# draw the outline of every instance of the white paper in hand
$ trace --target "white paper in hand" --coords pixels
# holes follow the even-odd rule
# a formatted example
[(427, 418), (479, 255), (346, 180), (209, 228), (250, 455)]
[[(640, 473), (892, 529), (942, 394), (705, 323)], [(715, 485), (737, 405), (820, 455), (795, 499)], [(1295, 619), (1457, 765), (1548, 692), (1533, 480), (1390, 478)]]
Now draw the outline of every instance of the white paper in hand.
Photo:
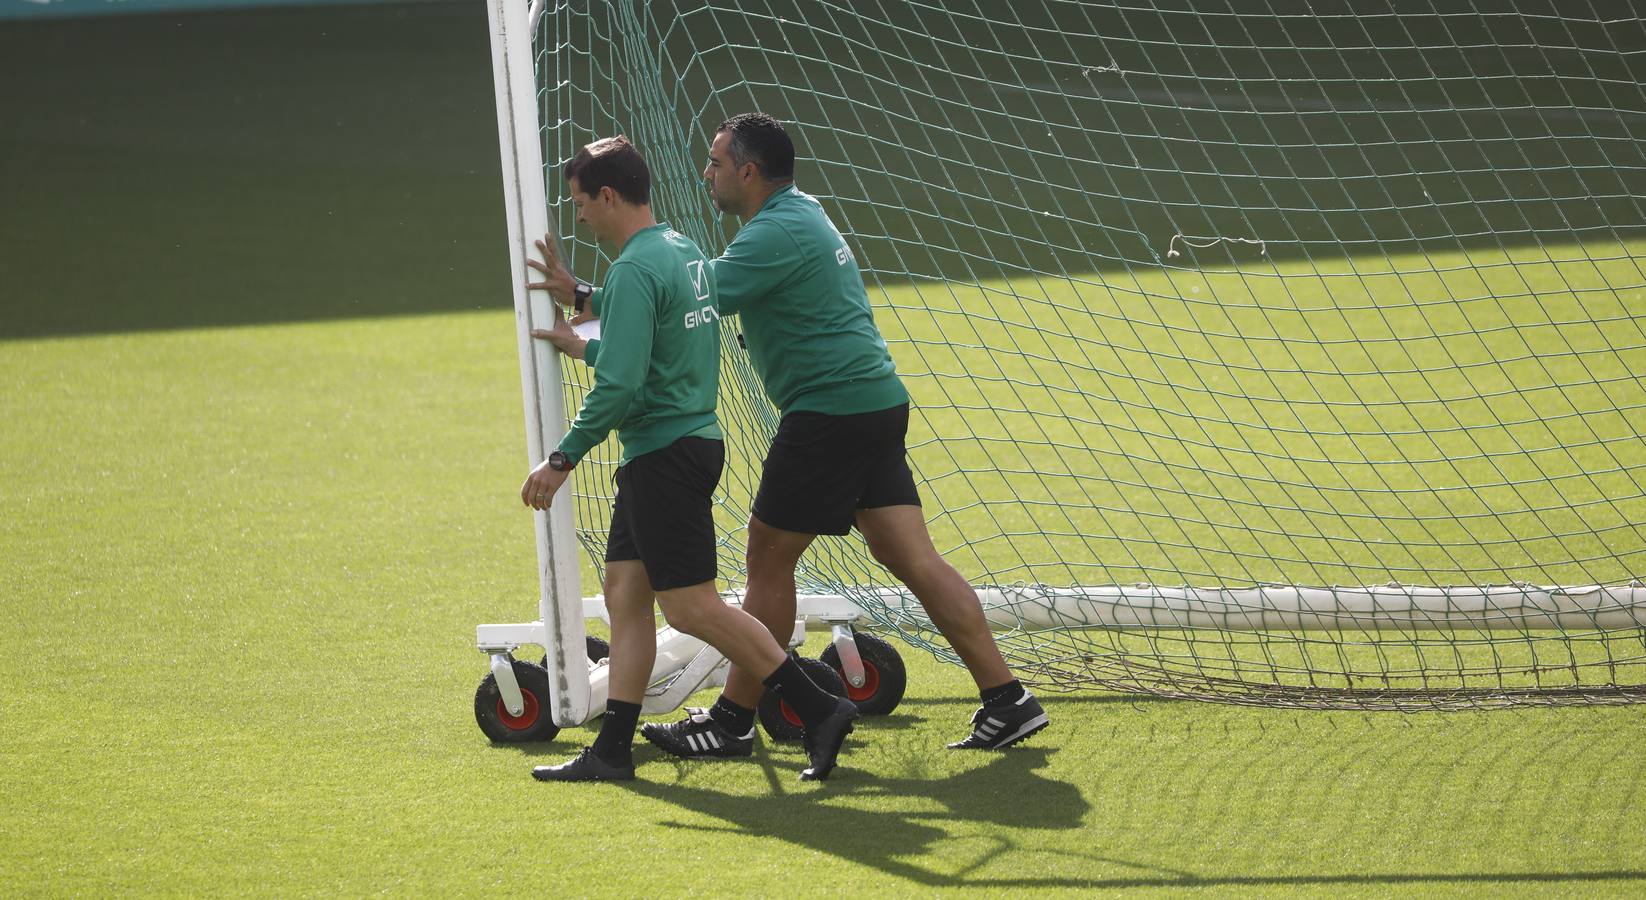
[(574, 332), (584, 339), (592, 341), (600, 338), (601, 330), (599, 319), (593, 319), (573, 326)]

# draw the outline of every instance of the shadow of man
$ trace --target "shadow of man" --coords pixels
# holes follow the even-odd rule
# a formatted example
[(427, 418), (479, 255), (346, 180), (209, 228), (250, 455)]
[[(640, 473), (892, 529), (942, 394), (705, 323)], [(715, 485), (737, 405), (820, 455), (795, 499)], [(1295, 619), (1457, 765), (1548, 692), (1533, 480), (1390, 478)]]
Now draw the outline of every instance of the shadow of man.
[[(791, 783), (792, 773), (767, 758), (759, 759), (772, 791), (756, 797), (725, 794), (702, 788), (643, 780), (625, 784), (630, 790), (725, 822), (724, 827), (663, 821), (663, 827), (709, 830), (784, 840), (808, 851), (823, 851), (922, 883), (937, 885), (978, 884), (1048, 886), (1073, 885), (1083, 882), (1045, 879), (974, 882), (963, 877), (936, 872), (917, 864), (941, 842), (957, 836), (937, 823), (967, 821), (1004, 828), (1079, 829), (1090, 806), (1074, 785), (1041, 775), (1050, 751), (1042, 748), (1024, 748), (996, 755), (988, 764), (942, 779), (880, 778), (858, 769), (842, 773), (825, 786), (803, 788)], [(995, 832), (984, 839), (992, 845), (969, 870), (1015, 848), (1009, 838)], [(835, 802), (865, 797), (899, 799), (903, 808), (870, 810)]]

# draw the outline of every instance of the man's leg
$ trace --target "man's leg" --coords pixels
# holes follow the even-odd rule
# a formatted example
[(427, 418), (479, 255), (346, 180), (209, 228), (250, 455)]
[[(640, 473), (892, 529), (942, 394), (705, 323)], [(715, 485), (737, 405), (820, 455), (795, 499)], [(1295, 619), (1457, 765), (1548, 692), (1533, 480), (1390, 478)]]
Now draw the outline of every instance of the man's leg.
[[(734, 661), (721, 695), (710, 708), (687, 708), (685, 718), (673, 723), (646, 723), (641, 732), (647, 739), (669, 753), (686, 758), (732, 758), (749, 756), (752, 752), (756, 708), (767, 687), (758, 675)], [(764, 626), (781, 650), (793, 633), (796, 609), (794, 572), (798, 559), (815, 536), (774, 528), (753, 517), (749, 526), (747, 591), (741, 608)]]
[(702, 640), (716, 648), (737, 666), (765, 674), (775, 669), (784, 660), (784, 654), (758, 622), (723, 601), (716, 592), (711, 581), (692, 586), (663, 591), (658, 594), (658, 602), (669, 625), (680, 631)]
[(805, 742), (812, 765), (801, 774), (806, 781), (827, 779), (846, 735), (853, 730), (852, 722), (857, 716), (856, 706), (819, 688), (782, 649), (765, 626), (748, 613), (723, 603), (710, 581), (689, 587), (659, 592), (658, 601), (670, 625), (712, 645), (746, 673), (760, 673), (760, 683), (780, 695), (801, 718), (805, 726)]
[(981, 691), (1004, 684), (1013, 678), (998, 648), (973, 587), (934, 550), (921, 507), (912, 504), (857, 510), (857, 524), (867, 543), (872, 556), (913, 591), (935, 625), (955, 649)]
[(608, 701), (599, 732), (593, 744), (572, 760), (560, 765), (533, 768), (533, 776), (544, 781), (632, 780), (633, 776), (632, 742), (656, 652), (652, 586), (639, 560), (609, 561), (603, 590), (611, 625), (611, 646), (608, 664)]
[(611, 639), (608, 690), (608, 698), (636, 704), (641, 704), (655, 661), (656, 649), (655, 596), (643, 566), (639, 559), (608, 563), (603, 591), (608, 614), (611, 620)]
[(974, 589), (934, 548), (920, 506), (896, 505), (857, 510), (856, 522), (873, 556), (914, 593), (935, 625), (955, 649), (978, 686), (983, 705), (973, 717), (974, 732), (965, 739), (949, 746), (958, 749), (994, 749), (1008, 746), (1044, 728), (1048, 720), (1038, 702), (1015, 680), (1001, 655)]
[[(798, 561), (815, 536), (771, 527), (755, 517), (750, 517), (746, 560), (748, 574), (743, 610), (763, 624), (782, 648), (793, 633), (797, 606), (795, 572)], [(721, 697), (752, 712), (763, 695), (764, 687), (758, 677), (734, 665), (729, 674)]]

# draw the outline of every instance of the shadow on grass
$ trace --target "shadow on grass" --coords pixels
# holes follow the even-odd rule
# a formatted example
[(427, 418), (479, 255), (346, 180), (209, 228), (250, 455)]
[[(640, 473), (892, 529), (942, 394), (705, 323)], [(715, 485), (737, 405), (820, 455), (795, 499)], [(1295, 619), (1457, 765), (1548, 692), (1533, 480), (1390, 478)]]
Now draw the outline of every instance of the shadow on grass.
[[(724, 821), (724, 828), (665, 821), (662, 826), (778, 838), (809, 851), (822, 851), (927, 885), (980, 885), (1079, 886), (1084, 881), (1063, 879), (975, 880), (922, 868), (917, 861), (953, 836), (945, 823), (961, 820), (1008, 829), (1078, 829), (1091, 808), (1075, 786), (1037, 773), (1047, 763), (1048, 749), (1032, 748), (997, 755), (989, 764), (944, 779), (881, 777), (854, 767), (848, 755), (830, 783), (815, 790), (800, 786), (794, 769), (766, 753), (756, 757), (772, 790), (765, 796), (739, 796), (685, 785), (640, 780), (624, 786), (632, 792)], [(927, 801), (919, 811), (868, 810), (826, 802), (835, 798), (892, 797)], [(1018, 848), (1010, 841), (996, 836), (982, 858), (966, 868), (974, 869)]]
[[(779, 839), (807, 852), (822, 851), (925, 886), (944, 888), (1102, 888), (1471, 884), (1509, 883), (1556, 884), (1646, 880), (1646, 870), (1622, 869), (1581, 872), (1410, 872), (1241, 876), (1202, 876), (1193, 872), (1104, 855), (1022, 846), (1011, 838), (1021, 829), (1068, 831), (1081, 829), (1093, 808), (1075, 785), (1043, 775), (1051, 750), (1031, 747), (994, 755), (986, 764), (946, 778), (881, 777), (853, 766), (849, 755), (833, 780), (815, 790), (795, 782), (795, 770), (767, 752), (756, 755), (771, 793), (751, 797), (645, 778), (622, 786), (625, 790), (724, 822), (719, 826), (663, 820), (660, 827)], [(1059, 857), (1093, 868), (1132, 870), (1138, 874), (1107, 878), (1035, 874), (1047, 857)], [(981, 840), (984, 846), (964, 862), (935, 868), (945, 842), (962, 841), (974, 846)], [(912, 809), (874, 810), (829, 802), (865, 798), (907, 799)], [(1012, 865), (1024, 874), (1001, 876), (984, 874), (998, 865)], [(981, 824), (983, 837), (975, 830), (955, 833), (950, 823)]]
[[(924, 886), (951, 888), (1093, 888), (1449, 884), (1509, 882), (1551, 884), (1646, 880), (1646, 871), (1627, 869), (1567, 873), (1543, 872), (1386, 873), (1203, 877), (1194, 873), (1104, 855), (1020, 847), (1009, 835), (1015, 829), (1077, 830), (1092, 808), (1074, 785), (1040, 775), (1051, 751), (1043, 748), (1022, 748), (996, 755), (988, 764), (944, 779), (885, 777), (843, 766), (838, 777), (817, 791), (794, 787), (795, 772), (768, 756), (757, 758), (771, 786), (771, 794), (755, 797), (734, 795), (678, 784), (641, 780), (622, 786), (634, 793), (723, 821), (722, 827), (663, 821), (662, 827), (775, 838), (807, 852), (823, 851)], [(1075, 858), (1091, 865), (1139, 870), (1134, 877), (1093, 878), (1033, 875), (1034, 862), (1023, 866), (1025, 875), (1001, 877), (979, 874), (981, 870), (1021, 852)], [(958, 839), (977, 841), (976, 834), (955, 835), (947, 825), (955, 820), (988, 826), (987, 849), (953, 871), (939, 871), (921, 864), (942, 842)], [(878, 811), (829, 803), (832, 798), (883, 797), (911, 798), (919, 809)]]

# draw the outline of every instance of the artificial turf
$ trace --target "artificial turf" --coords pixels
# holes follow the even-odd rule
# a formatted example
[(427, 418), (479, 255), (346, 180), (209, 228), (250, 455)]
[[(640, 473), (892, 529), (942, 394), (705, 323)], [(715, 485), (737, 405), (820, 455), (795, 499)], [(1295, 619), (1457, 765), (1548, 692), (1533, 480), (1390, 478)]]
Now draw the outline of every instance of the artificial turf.
[[(473, 625), (531, 619), (537, 607), (531, 523), (515, 492), (525, 470), (513, 319), (504, 308), (502, 223), (483, 15), (473, 3), (71, 20), (0, 27), (0, 895), (1637, 894), (1646, 880), (1638, 707), (1374, 715), (1237, 708), (1092, 692), (1047, 696), (1053, 724), (1024, 748), (1001, 755), (957, 755), (940, 749), (961, 734), (976, 699), (963, 671), (903, 645), (911, 689), (887, 719), (863, 724), (827, 785), (801, 785), (798, 749), (763, 742), (741, 763), (677, 763), (640, 746), (639, 781), (627, 786), (544, 785), (529, 767), (572, 754), (593, 732), (573, 727), (544, 746), (491, 746), (471, 715), (485, 659), (473, 649)], [(1238, 394), (1276, 396), (1323, 385), (1308, 377), (1325, 345), (1288, 340), (1256, 310), (1425, 365), (1448, 347), (1512, 340), (1523, 320), (1397, 321), (1381, 332), (1329, 321), (1305, 277), (1243, 303), (1239, 276), (1131, 283), (1110, 273), (1078, 305), (1102, 311), (1119, 305), (1155, 346), (1187, 339), (1154, 383), (1111, 383), (1102, 409), (1049, 405), (1059, 381), (1031, 355), (991, 370), (991, 355), (961, 346), (947, 285), (895, 286), (879, 315), (923, 410), (980, 404), (970, 373), (1048, 379), (1031, 416), (1079, 410), (1088, 421), (1056, 440), (1096, 442), (1111, 469), (1075, 472), (1108, 510), (1139, 509), (1136, 464), (1207, 477), (1151, 521), (1123, 521), (1095, 551), (1085, 539), (1062, 539), (1091, 582), (1230, 570), (1256, 579), (1296, 557), (1262, 517), (1334, 503), (1364, 525), (1405, 509), (1362, 509), (1414, 487), (1316, 497), (1291, 472), (1227, 471), (1150, 439), (1164, 432), (1269, 453)], [(1576, 387), (1591, 421), (1638, 448), (1638, 244), (1597, 250), (1621, 288), (1602, 311), (1598, 295), (1538, 286), (1544, 308), (1596, 327), (1565, 329), (1566, 368), (1544, 375), (1573, 385), (1585, 361), (1614, 366)], [(970, 536), (1033, 524), (992, 481), (967, 494), (985, 447), (916, 447), (940, 545), (968, 572), (1014, 573)], [(1015, 297), (967, 287), (991, 310), (969, 335), (981, 343), (1026, 310), (1044, 327), (1033, 352), (1149, 371), (1120, 323), (1057, 332), (1058, 287)], [(1391, 560), (1416, 571), (1445, 571), (1447, 535), (1339, 541), (1321, 578), (1362, 576)], [(1598, 547), (1593, 526), (1563, 526), (1591, 562), (1638, 572), (1639, 540)], [(995, 403), (957, 422), (919, 413), (917, 439), (935, 428), (998, 428), (996, 415), (1026, 415)], [(1587, 501), (1611, 536), (1627, 538), (1637, 510)], [(1193, 538), (1238, 539), (1222, 560), (1188, 555), (1173, 521)], [(1583, 449), (1630, 498), (1633, 459)], [(1288, 352), (1255, 365), (1225, 336), (1258, 327), (1259, 345)], [(1464, 296), (1517, 297), (1454, 273)], [(1539, 477), (1580, 492), (1568, 460)], [(749, 471), (728, 472), (727, 493), (748, 489)], [(1185, 404), (1165, 382), (1199, 385)], [(1264, 384), (1262, 370), (1286, 372), (1285, 385)]]
[(0, 432), (0, 594), (0, 712), (0, 883), (7, 894), (476, 894), (509, 890), (588, 895), (1085, 891), (1100, 888), (1211, 892), (1635, 893), (1646, 876), (1638, 753), (1646, 711), (1624, 707), (1410, 715), (1258, 710), (1087, 693), (1047, 698), (1054, 724), (1023, 749), (999, 755), (946, 753), (976, 699), (962, 671), (908, 648), (910, 695), (893, 715), (860, 728), (830, 783), (801, 785), (799, 749), (762, 743), (751, 763), (675, 763), (642, 746), (633, 786), (544, 786), (527, 777), (530, 765), (567, 756), (591, 736), (575, 727), (547, 746), (490, 746), (474, 726), (470, 698), (485, 666), (471, 644), (475, 623), (529, 619), (536, 608), (531, 526), (515, 495), (524, 467), (510, 314), (488, 312), (0, 342), (6, 428)]

